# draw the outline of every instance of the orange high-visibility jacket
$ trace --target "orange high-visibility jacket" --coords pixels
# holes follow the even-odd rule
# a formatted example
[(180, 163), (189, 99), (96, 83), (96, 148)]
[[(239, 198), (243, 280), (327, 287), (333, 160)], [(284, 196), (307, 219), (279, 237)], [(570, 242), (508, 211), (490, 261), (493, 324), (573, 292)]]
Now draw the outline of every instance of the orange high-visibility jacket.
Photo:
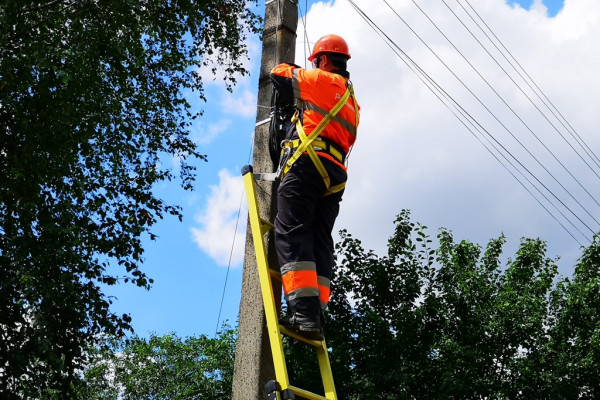
[[(317, 68), (309, 71), (297, 66), (289, 64), (280, 64), (271, 71), (271, 78), (277, 90), (285, 96), (293, 94), (293, 97), (300, 100), (299, 104), (301, 112), (300, 118), (307, 137), (323, 118), (337, 103), (346, 91), (346, 85), (350, 75), (345, 71), (328, 72)], [(319, 136), (334, 142), (345, 156), (356, 139), (357, 126), (356, 125), (354, 100), (350, 97), (347, 103), (327, 126)], [(316, 151), (321, 156), (327, 158), (344, 168), (346, 167), (328, 154)]]

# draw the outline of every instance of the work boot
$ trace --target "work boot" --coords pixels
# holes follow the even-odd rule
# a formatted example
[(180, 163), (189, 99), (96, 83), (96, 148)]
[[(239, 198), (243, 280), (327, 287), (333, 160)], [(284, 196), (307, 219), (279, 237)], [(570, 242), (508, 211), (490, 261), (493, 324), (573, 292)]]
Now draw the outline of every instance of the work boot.
[(279, 323), (286, 328), (300, 335), (306, 339), (322, 341), (324, 338), (322, 330), (320, 318), (318, 315), (316, 319), (299, 312), (293, 312), (279, 319)]
[(320, 313), (321, 313), (318, 297), (309, 296), (288, 301), (288, 312), (286, 316), (282, 317), (279, 321), (280, 324), (290, 330), (310, 340), (323, 340), (323, 333)]

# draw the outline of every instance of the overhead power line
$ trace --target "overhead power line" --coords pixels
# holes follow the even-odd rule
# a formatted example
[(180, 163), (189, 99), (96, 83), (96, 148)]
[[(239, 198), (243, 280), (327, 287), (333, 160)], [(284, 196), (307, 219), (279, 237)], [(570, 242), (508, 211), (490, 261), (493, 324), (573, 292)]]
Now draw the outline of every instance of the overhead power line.
[[(465, 0), (473, 12), (505, 51), (500, 50), (496, 44), (487, 33), (475, 19), (469, 11), (457, 0), (456, 1), (461, 7), (503, 57), (513, 68), (528, 86), (562, 125), (567, 130), (596, 166), (600, 167), (600, 160), (563, 115), (532, 78), (498, 37), (481, 16), (473, 7), (468, 0)], [(505, 53), (511, 58), (514, 63), (509, 60)]]
[[(469, 113), (451, 96), (443, 89), (374, 22), (368, 16), (353, 0), (348, 0), (352, 6), (367, 23), (384, 41), (394, 52), (419, 78), (434, 94), (459, 120), (492, 155), (557, 222), (571, 237), (581, 244), (573, 232), (562, 223), (557, 216), (544, 205), (540, 197), (530, 190), (528, 185), (534, 189), (546, 202), (580, 234), (589, 241), (589, 236), (583, 233), (579, 227), (568, 217), (563, 213), (555, 202), (560, 204), (568, 213), (574, 217), (593, 235), (594, 230), (546, 185), (537, 177)], [(520, 142), (505, 125), (441, 59), (385, 0), (383, 1), (423, 43), (450, 71), (495, 119), (502, 126), (512, 135), (514, 139)], [(585, 207), (575, 198), (533, 154), (529, 153), (546, 171), (594, 221), (598, 223)], [(547, 192), (554, 200), (550, 199), (543, 191)], [(527, 177), (528, 173), (537, 184)], [(478, 137), (475, 132), (479, 133), (483, 138)], [(522, 147), (527, 151), (529, 150), (521, 143)], [(524, 180), (520, 179), (517, 175), (522, 176)], [(484, 143), (482, 138), (487, 141), (488, 144)]]
[[(445, 0), (441, 0), (446, 7), (462, 25), (465, 29), (474, 39), (519, 90), (550, 125), (560, 136), (575, 153), (590, 169), (596, 177), (600, 179), (600, 175), (598, 173), (560, 131), (556, 126), (523, 89), (490, 52), (470, 29), (466, 25), (462, 20), (450, 7)], [(504, 103), (542, 145), (552, 156), (586, 192), (596, 203), (600, 206), (595, 197), (590, 194), (556, 156), (531, 129), (516, 113), (513, 108), (509, 106), (503, 98), (492, 88), (493, 92), (501, 98)], [(524, 78), (522, 74), (516, 69), (508, 58), (504, 57), (518, 74), (525, 82), (529, 87), (546, 106), (554, 116), (558, 119), (556, 113), (550, 109), (533, 88)], [(440, 31), (444, 37), (448, 40), (461, 56), (472, 66), (472, 65), (448, 38)], [(460, 2), (456, 0), (461, 7), (471, 18), (480, 29), (481, 28)], [(420, 8), (414, 0), (413, 3), (429, 18), (425, 12)], [(482, 77), (490, 87), (489, 82)], [(496, 45), (495, 48), (500, 51)], [(431, 19), (429, 20), (435, 25)]]
[[(382, 0), (391, 10), (427, 48), (478, 102), (513, 138), (536, 162), (581, 208), (585, 212), (598, 224), (600, 224), (586, 208), (581, 203), (550, 171), (530, 150), (499, 118), (466, 84), (441, 58), (410, 26), (390, 5), (386, 0)], [(567, 172), (591, 198), (594, 201), (600, 206), (598, 202), (564, 165), (548, 148), (513, 109), (471, 63), (466, 58), (448, 37), (439, 28), (421, 7), (413, 0), (413, 2), (418, 8), (450, 44), (463, 58), (476, 73), (513, 113), (553, 157)], [(441, 1), (446, 4), (444, 0)]]

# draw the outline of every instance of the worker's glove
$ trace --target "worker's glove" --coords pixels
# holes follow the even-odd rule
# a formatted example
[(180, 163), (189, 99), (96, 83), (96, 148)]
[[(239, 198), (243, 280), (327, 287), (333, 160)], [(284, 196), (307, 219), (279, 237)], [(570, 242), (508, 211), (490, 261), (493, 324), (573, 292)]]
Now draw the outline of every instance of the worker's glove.
[(296, 68), (302, 68), (298, 65), (293, 63), (286, 63), (288, 62), (284, 63), (283, 64), (295, 67)]

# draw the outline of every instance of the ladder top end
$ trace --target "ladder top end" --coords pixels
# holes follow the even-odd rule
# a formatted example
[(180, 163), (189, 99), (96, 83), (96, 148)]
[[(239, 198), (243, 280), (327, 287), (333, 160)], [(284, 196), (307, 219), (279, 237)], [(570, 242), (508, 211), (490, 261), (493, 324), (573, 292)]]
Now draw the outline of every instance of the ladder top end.
[(253, 171), (253, 169), (252, 165), (246, 165), (242, 167), (241, 172), (242, 177), (248, 173), (252, 173)]

